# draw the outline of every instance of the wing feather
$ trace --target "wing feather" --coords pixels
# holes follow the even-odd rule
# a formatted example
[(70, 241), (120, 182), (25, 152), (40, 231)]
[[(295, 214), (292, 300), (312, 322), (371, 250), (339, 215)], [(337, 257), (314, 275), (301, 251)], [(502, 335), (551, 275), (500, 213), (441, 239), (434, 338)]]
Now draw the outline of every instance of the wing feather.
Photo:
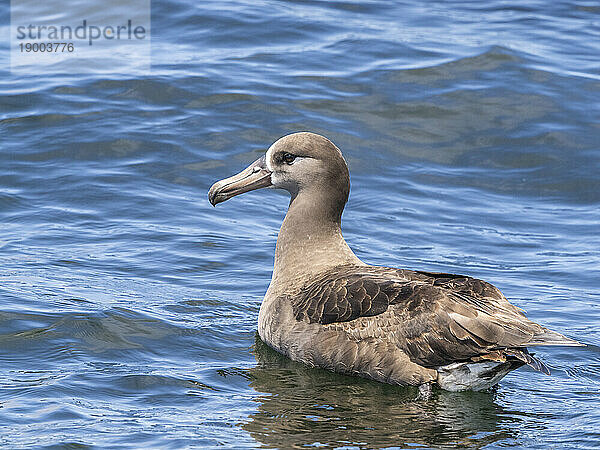
[(343, 329), (357, 338), (388, 336), (415, 362), (426, 367), (434, 367), (487, 354), (498, 350), (521, 348), (527, 345), (577, 345), (578, 343), (527, 319), (522, 310), (512, 305), (496, 287), (481, 280), (459, 275), (412, 271), (372, 266), (340, 266), (307, 283), (291, 301), (296, 319)]

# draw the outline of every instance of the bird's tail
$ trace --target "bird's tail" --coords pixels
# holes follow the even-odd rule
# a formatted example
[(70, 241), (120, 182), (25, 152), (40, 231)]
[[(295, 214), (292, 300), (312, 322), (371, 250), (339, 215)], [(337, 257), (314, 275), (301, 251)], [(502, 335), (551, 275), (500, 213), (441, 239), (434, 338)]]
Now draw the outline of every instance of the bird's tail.
[(529, 353), (526, 348), (516, 348), (512, 349), (507, 349), (503, 351), (506, 356), (511, 356), (526, 364), (535, 370), (543, 373), (547, 375), (551, 374), (549, 369), (542, 361), (537, 358), (535, 358), (533, 353)]

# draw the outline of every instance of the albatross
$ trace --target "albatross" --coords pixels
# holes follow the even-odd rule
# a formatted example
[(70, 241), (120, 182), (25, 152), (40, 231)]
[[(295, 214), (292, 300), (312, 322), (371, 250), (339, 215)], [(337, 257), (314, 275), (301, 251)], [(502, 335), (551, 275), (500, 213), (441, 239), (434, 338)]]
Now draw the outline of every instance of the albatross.
[(245, 192), (268, 187), (286, 189), (292, 197), (277, 239), (272, 278), (261, 305), (258, 320), (258, 335), (270, 347), (296, 361), (344, 374), (363, 377), (386, 383), (430, 388), (433, 384), (450, 391), (489, 389), (512, 370), (524, 365), (547, 374), (551, 373), (545, 364), (528, 351), (527, 347), (546, 346), (584, 346), (578, 342), (529, 320), (521, 309), (511, 304), (497, 288), (487, 282), (467, 276), (367, 265), (356, 256), (342, 236), (341, 218), (350, 190), (349, 171), (341, 152), (329, 139), (309, 131), (284, 136), (271, 145), (266, 154), (238, 174), (217, 182), (209, 189), (208, 198), (213, 206)]

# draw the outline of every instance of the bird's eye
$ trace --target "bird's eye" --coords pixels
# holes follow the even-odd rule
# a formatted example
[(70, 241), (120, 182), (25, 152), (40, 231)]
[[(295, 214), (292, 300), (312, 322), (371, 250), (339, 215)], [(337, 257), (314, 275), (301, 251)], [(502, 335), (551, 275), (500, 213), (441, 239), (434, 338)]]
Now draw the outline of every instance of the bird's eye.
[(290, 153), (286, 152), (284, 154), (283, 152), (282, 159), (283, 161), (288, 164), (292, 164), (294, 161), (296, 157), (296, 156)]

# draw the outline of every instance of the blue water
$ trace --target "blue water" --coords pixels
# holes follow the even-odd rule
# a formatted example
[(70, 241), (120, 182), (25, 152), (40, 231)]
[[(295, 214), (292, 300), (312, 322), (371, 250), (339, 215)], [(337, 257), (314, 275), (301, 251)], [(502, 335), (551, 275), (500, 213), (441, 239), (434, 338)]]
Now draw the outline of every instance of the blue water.
[[(197, 2), (189, 0), (155, 1), (152, 6), (152, 72), (115, 75), (11, 75), (3, 39), (0, 83), (0, 445), (9, 448), (183, 448), (187, 447), (274, 448), (321, 446), (345, 448), (452, 447), (595, 448), (600, 440), (600, 151), (600, 6), (594, 1), (387, 2), (383, 1), (280, 1)], [(343, 221), (344, 235), (359, 257), (372, 264), (468, 274), (492, 282), (534, 320), (590, 345), (583, 349), (545, 348), (536, 352), (553, 370), (551, 378), (522, 367), (505, 378), (494, 392), (437, 393), (425, 401), (412, 390), (332, 374), (293, 363), (266, 348), (255, 336), (258, 308), (270, 279), (276, 236), (289, 199), (276, 191), (251, 192), (212, 209), (205, 196), (210, 185), (253, 162), (277, 137), (301, 129), (328, 135), (343, 151), (351, 170), (352, 190)], [(0, 35), (7, 36), (9, 5), (2, 3)]]

